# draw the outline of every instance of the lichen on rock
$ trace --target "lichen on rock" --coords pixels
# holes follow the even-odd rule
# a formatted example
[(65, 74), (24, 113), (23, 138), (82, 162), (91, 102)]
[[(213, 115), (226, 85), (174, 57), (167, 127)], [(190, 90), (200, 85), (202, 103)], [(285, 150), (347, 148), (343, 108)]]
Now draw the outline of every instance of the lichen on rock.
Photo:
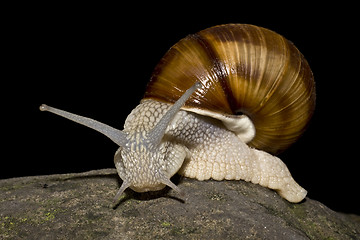
[(178, 196), (176, 192), (168, 189), (152, 193), (136, 193), (129, 189), (116, 207), (112, 207), (112, 200), (121, 182), (114, 168), (81, 173), (17, 178), (0, 180), (0, 239), (179, 239), (220, 239), (290, 239), (360, 239), (360, 216), (348, 215), (335, 212), (318, 202), (308, 198), (297, 204), (289, 203), (272, 190), (253, 184), (242, 181), (200, 181), (184, 178), (178, 180), (178, 185), (184, 192), (186, 197)]

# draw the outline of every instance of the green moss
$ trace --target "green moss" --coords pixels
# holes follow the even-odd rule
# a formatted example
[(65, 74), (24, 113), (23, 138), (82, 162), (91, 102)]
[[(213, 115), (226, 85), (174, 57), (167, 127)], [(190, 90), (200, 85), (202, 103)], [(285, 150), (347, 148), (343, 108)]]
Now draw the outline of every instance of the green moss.
[(53, 220), (55, 217), (56, 210), (52, 212), (47, 212), (45, 215), (45, 216), (44, 220), (47, 221)]
[(171, 225), (171, 223), (164, 221), (165, 222), (161, 222), (161, 226), (164, 227), (170, 227)]
[(172, 229), (171, 227), (170, 234), (170, 235), (175, 236), (176, 236), (182, 235), (182, 228), (178, 227), (173, 227)]
[(172, 223), (165, 220), (160, 222), (160, 226), (168, 231), (169, 235), (180, 238), (180, 236), (186, 237), (185, 236), (193, 233), (197, 231), (198, 229), (192, 225), (190, 226), (184, 225), (186, 226), (178, 226), (173, 223)]
[[(11, 222), (9, 223), (13, 225), (13, 226), (17, 226), (23, 224), (32, 225), (36, 225), (45, 223), (50, 221), (54, 221), (59, 214), (62, 213), (66, 212), (65, 210), (61, 209), (48, 209), (46, 210), (42, 210), (38, 212), (35, 214), (28, 215), (18, 216), (11, 217)], [(9, 222), (10, 218), (3, 219)]]
[(28, 217), (24, 217), (18, 218), (10, 216), (6, 216), (1, 218), (0, 219), (0, 239), (6, 238), (10, 237), (14, 235), (15, 232), (15, 235), (19, 226), (29, 221), (29, 219)]
[(15, 185), (2, 186), (0, 189), (1, 192), (4, 192), (13, 190), (20, 189), (26, 186), (27, 185), (21, 184), (13, 184)]
[(14, 217), (4, 216), (6, 217), (0, 218), (1, 225), (1, 229), (5, 231), (9, 231), (13, 229), (16, 225), (16, 219), (12, 218)]
[(303, 206), (300, 204), (293, 204), (290, 209), (291, 209), (293, 213), (296, 217), (300, 219), (304, 219), (307, 218), (307, 213)]

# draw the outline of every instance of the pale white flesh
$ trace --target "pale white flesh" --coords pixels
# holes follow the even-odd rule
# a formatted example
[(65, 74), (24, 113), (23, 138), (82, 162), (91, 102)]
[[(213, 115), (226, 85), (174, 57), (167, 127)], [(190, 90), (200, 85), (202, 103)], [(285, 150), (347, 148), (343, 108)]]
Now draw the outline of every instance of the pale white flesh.
[[(186, 101), (202, 84), (196, 83), (173, 104), (164, 103), (148, 99), (141, 102), (127, 117), (123, 130), (118, 130), (92, 119), (84, 117), (45, 105), (40, 106), (40, 110), (51, 112), (91, 128), (107, 136), (119, 146), (114, 158), (116, 168), (123, 183), (114, 200), (118, 199), (127, 187), (139, 192), (156, 191), (168, 186), (179, 192), (181, 190), (169, 180), (177, 172), (187, 177), (203, 180), (211, 179), (220, 180), (244, 180), (276, 190), (281, 196), (291, 202), (299, 202), (306, 197), (307, 192), (295, 182), (286, 166), (280, 159), (265, 152), (251, 148), (246, 144), (255, 134), (255, 128), (248, 117), (240, 117), (234, 120), (221, 117), (219, 121), (210, 114), (202, 115), (180, 109)], [(228, 130), (225, 126), (230, 127), (233, 131)]]
[[(291, 202), (298, 202), (304, 199), (307, 192), (295, 182), (286, 166), (280, 159), (265, 152), (251, 148), (240, 138), (234, 133), (225, 128), (223, 124), (219, 121), (190, 112), (180, 110), (175, 116), (167, 128), (161, 145), (162, 151), (167, 157), (163, 160), (163, 167), (171, 174), (178, 173), (187, 177), (194, 178), (201, 180), (206, 180), (211, 178), (217, 180), (245, 180), (275, 190), (283, 197)], [(160, 119), (172, 105), (152, 100), (143, 100), (141, 104), (136, 107), (127, 118), (124, 127), (124, 132), (146, 132), (152, 129)]]

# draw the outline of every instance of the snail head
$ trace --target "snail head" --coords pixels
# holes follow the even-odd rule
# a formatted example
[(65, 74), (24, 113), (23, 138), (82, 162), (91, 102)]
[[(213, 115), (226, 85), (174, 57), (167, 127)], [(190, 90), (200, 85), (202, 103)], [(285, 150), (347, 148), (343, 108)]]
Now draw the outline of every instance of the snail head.
[(59, 109), (48, 106), (44, 104), (40, 106), (40, 111), (48, 111), (93, 129), (103, 134), (109, 138), (119, 146), (119, 148), (115, 155), (114, 161), (120, 177), (124, 181), (115, 197), (114, 202), (119, 199), (125, 189), (130, 188), (137, 192), (156, 191), (168, 186), (181, 194), (180, 190), (176, 185), (169, 180), (178, 170), (181, 166), (182, 162), (175, 165), (172, 163), (167, 163), (166, 154), (166, 142), (162, 142), (165, 130), (176, 114), (195, 90), (202, 86), (200, 82), (196, 82), (193, 86), (188, 89), (174, 104), (157, 123), (153, 129), (148, 132), (135, 132), (129, 133), (116, 129), (98, 121), (67, 112)]

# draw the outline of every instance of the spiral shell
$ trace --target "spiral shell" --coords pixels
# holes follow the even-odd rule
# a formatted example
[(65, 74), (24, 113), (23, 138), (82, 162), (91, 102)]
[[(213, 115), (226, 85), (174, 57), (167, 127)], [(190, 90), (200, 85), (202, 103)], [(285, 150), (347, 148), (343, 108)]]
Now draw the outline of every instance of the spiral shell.
[(256, 135), (248, 144), (253, 147), (275, 154), (284, 150), (297, 140), (306, 128), (315, 108), (315, 85), (310, 67), (304, 57), (292, 43), (280, 35), (267, 29), (251, 25), (241, 24), (229, 24), (212, 27), (186, 37), (174, 45), (165, 55), (156, 67), (149, 83), (144, 97), (172, 103), (176, 101), (195, 81), (200, 81), (204, 87), (200, 89), (186, 102), (185, 109), (200, 109), (225, 115), (237, 117), (238, 115), (245, 114), (252, 120), (256, 130)]

